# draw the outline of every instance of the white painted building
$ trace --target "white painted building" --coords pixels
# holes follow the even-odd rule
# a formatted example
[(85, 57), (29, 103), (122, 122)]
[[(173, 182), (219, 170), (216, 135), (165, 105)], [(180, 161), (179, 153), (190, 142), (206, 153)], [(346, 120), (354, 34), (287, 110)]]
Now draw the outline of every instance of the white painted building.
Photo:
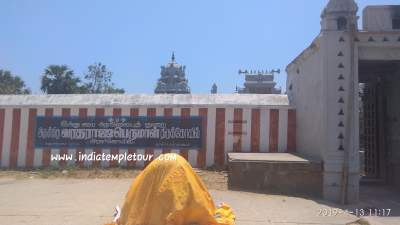
[[(400, 6), (367, 6), (363, 11), (362, 21), (363, 27), (359, 29), (357, 15), (358, 7), (354, 0), (330, 0), (321, 15), (321, 32), (304, 51), (287, 66), (287, 92), (290, 102), (297, 109), (297, 151), (309, 157), (315, 158), (323, 161), (324, 170), (323, 179), (323, 194), (326, 199), (350, 203), (358, 200), (360, 176), (360, 162), (359, 151), (363, 150), (365, 154), (365, 169), (361, 171), (367, 178), (400, 185), (400, 93), (399, 89), (400, 85)], [(361, 91), (362, 98), (358, 97)]]

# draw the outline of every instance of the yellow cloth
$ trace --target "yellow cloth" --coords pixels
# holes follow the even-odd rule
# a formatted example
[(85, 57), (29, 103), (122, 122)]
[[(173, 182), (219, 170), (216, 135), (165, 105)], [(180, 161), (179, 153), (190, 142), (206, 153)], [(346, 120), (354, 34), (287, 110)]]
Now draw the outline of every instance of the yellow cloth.
[[(223, 204), (218, 208), (215, 207), (213, 200), (207, 189), (201, 180), (193, 170), (189, 163), (182, 157), (176, 154), (169, 153), (161, 156), (152, 162), (143, 170), (133, 182), (125, 198), (125, 202), (121, 211), (121, 215), (117, 223), (119, 225), (224, 225), (234, 225), (235, 217), (229, 205)], [(175, 157), (176, 160), (159, 160), (161, 157), (165, 159)]]

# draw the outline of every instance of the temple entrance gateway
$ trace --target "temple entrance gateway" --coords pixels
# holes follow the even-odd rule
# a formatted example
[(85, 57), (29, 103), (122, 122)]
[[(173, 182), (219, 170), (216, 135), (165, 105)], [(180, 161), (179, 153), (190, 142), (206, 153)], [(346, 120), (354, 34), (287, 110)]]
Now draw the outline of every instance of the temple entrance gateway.
[(353, 203), (359, 201), (360, 185), (360, 166), (363, 180), (371, 180), (393, 184), (400, 187), (400, 122), (400, 76), (399, 72), (400, 52), (400, 31), (396, 25), (397, 17), (400, 8), (396, 5), (376, 6), (368, 6), (363, 9), (362, 16), (362, 27), (359, 27), (357, 12), (360, 10), (354, 0), (330, 0), (321, 15), (321, 32), (307, 48), (287, 66), (287, 93), (292, 105), (296, 106), (298, 135), (297, 140), (297, 150), (308, 157), (321, 159), (324, 163), (323, 172), (323, 195), (325, 199), (345, 203)]
[(389, 183), (398, 184), (398, 178), (397, 181), (394, 175), (399, 171), (399, 167), (398, 163), (400, 158), (399, 150), (400, 144), (400, 139), (398, 135), (400, 131), (400, 92), (399, 88), (400, 82), (400, 61), (385, 61), (361, 60), (359, 63), (359, 84), (360, 102), (359, 115), (360, 121), (359, 125), (361, 162), (361, 173), (363, 181), (376, 181), (384, 183)]

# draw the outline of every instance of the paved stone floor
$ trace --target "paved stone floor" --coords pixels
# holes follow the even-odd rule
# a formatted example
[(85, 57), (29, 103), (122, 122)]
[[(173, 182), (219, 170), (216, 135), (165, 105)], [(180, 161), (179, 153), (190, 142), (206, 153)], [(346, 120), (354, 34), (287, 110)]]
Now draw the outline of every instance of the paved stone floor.
[(364, 218), (372, 224), (381, 225), (400, 225), (400, 190), (395, 187), (385, 186), (383, 185), (372, 184), (368, 185), (360, 185), (360, 201), (358, 204), (347, 206), (349, 210), (362, 209), (366, 209), (367, 213), (370, 208), (374, 213), (374, 210), (381, 210), (385, 209), (386, 213), (390, 209), (390, 216), (369, 216)]
[[(37, 225), (100, 225), (111, 220), (114, 206), (117, 204), (121, 205), (124, 196), (131, 182), (131, 179), (26, 179), (0, 178), (0, 218), (1, 224), (7, 224), (20, 225), (24, 224)], [(319, 209), (333, 207), (321, 202), (302, 198), (231, 191), (220, 191), (210, 190), (217, 204), (222, 201), (229, 203), (233, 208), (237, 216), (237, 225), (262, 225), (277, 224), (281, 225), (310, 224), (344, 224), (358, 219), (354, 216), (346, 213), (335, 216), (319, 216)]]

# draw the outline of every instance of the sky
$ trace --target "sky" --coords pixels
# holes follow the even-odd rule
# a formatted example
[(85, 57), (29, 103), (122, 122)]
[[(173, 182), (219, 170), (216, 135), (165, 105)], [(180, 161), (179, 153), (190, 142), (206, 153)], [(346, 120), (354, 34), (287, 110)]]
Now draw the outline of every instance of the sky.
[[(234, 93), (235, 87), (243, 85), (244, 77), (237, 74), (239, 69), (258, 70), (281, 69), (282, 73), (276, 75), (277, 86), (285, 89), (286, 76), (285, 68), (301, 51), (307, 47), (320, 31), (320, 14), (328, 0), (203, 0), (199, 1), (177, 0), (120, 0), (116, 1), (102, 0), (66, 0), (62, 1), (46, 0), (2, 0), (0, 4), (0, 69), (7, 70), (23, 78), (34, 94), (40, 94), (40, 78), (45, 68), (51, 64), (65, 64), (75, 71), (76, 75), (82, 78), (87, 70), (88, 65), (98, 62), (105, 64), (113, 73), (113, 81), (117, 87), (124, 88), (127, 93), (153, 93), (157, 80), (160, 76), (160, 66), (169, 62), (173, 51), (179, 64), (186, 65), (186, 73), (192, 93), (209, 93), (213, 82), (217, 84), (219, 93)], [(399, 0), (358, 0), (359, 14), (366, 5), (389, 4), (399, 4)]]

